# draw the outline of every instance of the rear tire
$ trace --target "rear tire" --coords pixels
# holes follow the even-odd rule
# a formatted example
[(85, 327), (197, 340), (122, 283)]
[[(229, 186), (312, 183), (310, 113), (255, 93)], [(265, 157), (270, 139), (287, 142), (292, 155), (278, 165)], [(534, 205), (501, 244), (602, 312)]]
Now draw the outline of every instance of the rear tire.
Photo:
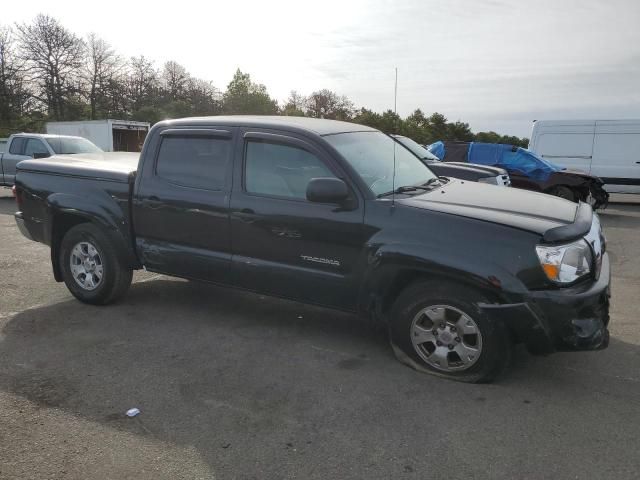
[(421, 281), (408, 286), (399, 296), (393, 306), (389, 326), (390, 341), (396, 357), (402, 362), (419, 371), (459, 381), (476, 383), (492, 381), (505, 370), (511, 360), (513, 344), (504, 325), (491, 319), (478, 307), (478, 303), (487, 302), (481, 294), (467, 287), (450, 283)]
[(83, 223), (73, 227), (65, 234), (60, 245), (59, 262), (65, 284), (71, 293), (82, 302), (97, 305), (103, 305), (114, 302), (120, 298), (127, 292), (132, 280), (132, 270), (118, 254), (109, 236), (101, 229), (90, 223)]
[(549, 194), (574, 202), (576, 201), (576, 196), (574, 192), (568, 187), (564, 186), (556, 186), (549, 190)]

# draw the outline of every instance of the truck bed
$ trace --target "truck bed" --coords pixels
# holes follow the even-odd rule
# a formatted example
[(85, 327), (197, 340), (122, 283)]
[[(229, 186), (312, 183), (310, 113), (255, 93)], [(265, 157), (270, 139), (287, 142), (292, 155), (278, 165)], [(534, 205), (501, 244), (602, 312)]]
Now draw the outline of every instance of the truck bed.
[(89, 177), (93, 179), (101, 179), (127, 183), (130, 175), (137, 170), (139, 153), (116, 152), (114, 153), (59, 155), (44, 159), (25, 160), (19, 163), (19, 171), (30, 172), (35, 172), (82, 177)]

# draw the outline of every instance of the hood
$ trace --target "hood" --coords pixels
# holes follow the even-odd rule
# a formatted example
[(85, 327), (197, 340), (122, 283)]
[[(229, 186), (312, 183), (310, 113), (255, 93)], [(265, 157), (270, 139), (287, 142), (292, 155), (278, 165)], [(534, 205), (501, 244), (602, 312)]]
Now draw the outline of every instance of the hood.
[(578, 169), (567, 168), (563, 168), (563, 169), (556, 173), (563, 174), (568, 174), (581, 177), (582, 178), (586, 180), (587, 180), (594, 179), (592, 180), (600, 181), (599, 177), (594, 176), (585, 171)]
[(453, 180), (440, 188), (418, 195), (400, 199), (396, 198), (396, 203), (412, 207), (462, 216), (513, 227), (542, 235), (550, 229), (572, 224), (576, 218), (577, 204), (554, 196), (512, 188), (496, 188), (495, 186), (472, 182)]

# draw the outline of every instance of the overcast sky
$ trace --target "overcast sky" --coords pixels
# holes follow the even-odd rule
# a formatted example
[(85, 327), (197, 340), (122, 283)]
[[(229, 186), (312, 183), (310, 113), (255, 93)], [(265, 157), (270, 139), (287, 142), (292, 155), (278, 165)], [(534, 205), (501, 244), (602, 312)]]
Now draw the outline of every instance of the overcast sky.
[(320, 1), (276, 0), (149, 2), (120, 1), (30, 0), (23, 2), (3, 2), (0, 23), (27, 22), (40, 12), (57, 17), (64, 25), (81, 36), (94, 31), (127, 57), (142, 54), (161, 63), (172, 58), (183, 65), (194, 75), (211, 81), (223, 90), (238, 67), (266, 86), (273, 97), (283, 102), (292, 88), (304, 94), (325, 87), (349, 97), (357, 105), (380, 111), (393, 107), (394, 66), (399, 70), (398, 111), (403, 117), (418, 107), (427, 113), (439, 111), (452, 120), (468, 121), (474, 131), (489, 130), (528, 137), (533, 119), (566, 118), (640, 118), (640, 0), (393, 0), (324, 0)]

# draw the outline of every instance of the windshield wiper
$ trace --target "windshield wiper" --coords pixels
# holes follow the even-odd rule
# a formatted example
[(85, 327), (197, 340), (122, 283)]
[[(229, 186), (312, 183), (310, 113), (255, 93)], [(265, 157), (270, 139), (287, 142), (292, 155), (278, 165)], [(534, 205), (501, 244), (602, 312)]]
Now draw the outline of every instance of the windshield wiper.
[(432, 179), (424, 185), (410, 185), (397, 187), (395, 190), (386, 192), (381, 194), (377, 195), (377, 198), (379, 198), (393, 194), (399, 194), (412, 192), (420, 190), (427, 191), (433, 190), (431, 186), (429, 186), (432, 182), (431, 180), (438, 180), (436, 179)]

